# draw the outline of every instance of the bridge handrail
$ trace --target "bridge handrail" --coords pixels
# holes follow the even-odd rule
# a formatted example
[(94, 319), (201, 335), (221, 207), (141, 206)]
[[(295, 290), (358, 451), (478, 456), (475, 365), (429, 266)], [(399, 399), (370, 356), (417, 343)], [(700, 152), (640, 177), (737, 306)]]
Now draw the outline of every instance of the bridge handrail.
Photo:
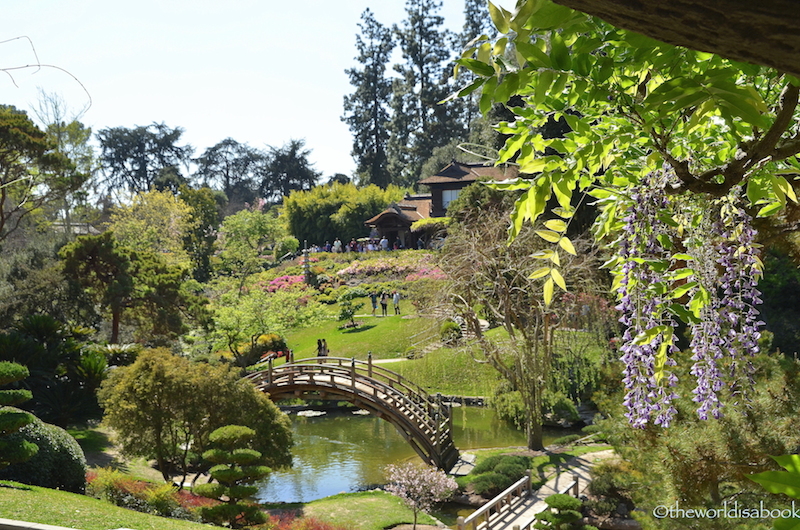
[[(351, 358), (331, 357), (326, 356), (301, 359), (275, 367), (271, 367), (245, 376), (257, 385), (267, 379), (273, 384), (283, 378), (310, 372), (325, 373), (336, 372), (345, 377), (351, 377), (353, 370), (360, 375), (367, 376), (362, 382), (387, 395), (392, 395), (399, 402), (405, 405), (418, 425), (431, 430), (431, 435), (437, 432), (443, 443), (448, 437), (450, 432), (450, 419), (451, 415), (449, 407), (439, 407), (436, 399), (419, 386), (409, 381), (396, 372), (374, 365), (371, 359), (364, 361)], [(435, 413), (439, 413), (440, 421), (436, 421)]]
[[(395, 387), (395, 385), (407, 390), (413, 395), (419, 395), (426, 403), (434, 404), (436, 399), (423, 389), (396, 372), (376, 365), (370, 361), (357, 360), (352, 358), (328, 357), (313, 357), (298, 360), (273, 368), (273, 373), (277, 371), (292, 370), (292, 367), (302, 365), (343, 366), (341, 367), (355, 365), (357, 371), (377, 379), (376, 374), (382, 379), (390, 382), (390, 386)], [(270, 369), (264, 369), (246, 376), (255, 382), (263, 377), (264, 372)], [(444, 407), (443, 412), (449, 415), (449, 407)]]
[[(473, 530), (478, 529), (478, 523), (477, 519), (487, 513), (485, 529), (491, 529), (490, 515), (489, 513), (493, 508), (496, 514), (501, 510), (495, 509), (499, 504), (504, 504), (509, 508), (518, 503), (522, 501), (531, 490), (531, 471), (527, 470), (526, 475), (514, 483), (487, 503), (461, 521), (459, 517), (458, 526), (459, 530), (464, 530), (471, 524)], [(507, 502), (508, 498), (516, 493), (516, 498), (511, 502)]]
[[(336, 361), (337, 365), (344, 366), (346, 362), (349, 366), (354, 360), (358, 371), (369, 374), (371, 370), (373, 378), (376, 372), (384, 379), (398, 384), (410, 391), (427, 399), (434, 399), (425, 390), (396, 372), (385, 368), (368, 361), (364, 361), (352, 358), (330, 357), (315, 357), (296, 360), (292, 365), (307, 364), (334, 364), (328, 361)], [(287, 363), (278, 368), (292, 366)]]
[[(361, 380), (362, 384), (368, 383), (369, 386), (401, 403), (408, 408), (409, 413), (417, 422), (420, 426), (424, 426), (435, 433), (437, 425), (434, 418), (429, 415), (423, 406), (402, 392), (402, 390), (378, 380)], [(272, 384), (288, 378), (295, 378), (301, 375), (323, 374), (327, 375), (332, 373), (350, 378), (350, 369), (342, 365), (335, 364), (332, 370), (330, 365), (306, 363), (301, 366), (292, 365), (293, 370), (274, 370), (272, 378)], [(442, 414), (443, 421), (439, 422), (439, 429), (445, 424), (449, 429), (449, 422), (446, 414)]]

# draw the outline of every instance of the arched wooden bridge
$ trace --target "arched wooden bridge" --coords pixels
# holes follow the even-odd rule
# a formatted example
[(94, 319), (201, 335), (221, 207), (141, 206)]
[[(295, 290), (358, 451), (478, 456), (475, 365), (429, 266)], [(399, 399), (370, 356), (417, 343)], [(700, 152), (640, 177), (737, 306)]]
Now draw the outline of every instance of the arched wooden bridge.
[(393, 424), (424, 461), (446, 471), (451, 470), (459, 458), (459, 453), (452, 439), (452, 419), (449, 405), (442, 402), (441, 394), (432, 397), (421, 388), (394, 372), (373, 364), (370, 357), (369, 361), (331, 357), (315, 357), (287, 363), (275, 368), (270, 360), (267, 369), (247, 375), (258, 389), (269, 394), (274, 399), (310, 397), (348, 401), (360, 408), (364, 409)]

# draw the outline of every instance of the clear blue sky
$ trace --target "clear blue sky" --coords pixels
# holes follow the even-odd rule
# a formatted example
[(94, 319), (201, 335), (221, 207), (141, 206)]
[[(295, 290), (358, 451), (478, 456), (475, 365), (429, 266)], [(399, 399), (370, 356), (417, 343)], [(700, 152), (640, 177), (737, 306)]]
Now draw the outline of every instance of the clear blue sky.
[[(338, 172), (350, 175), (353, 170), (350, 132), (341, 119), (343, 97), (353, 91), (344, 70), (356, 66), (355, 36), (362, 11), (368, 6), (382, 24), (400, 23), (405, 17), (403, 0), (213, 0), (4, 0), (0, 9), (0, 41), (24, 35), (32, 40), (41, 63), (61, 67), (79, 79), (91, 96), (92, 106), (80, 120), (96, 131), (105, 127), (147, 125), (155, 121), (185, 129), (184, 140), (195, 147), (195, 155), (227, 137), (262, 149), (265, 145), (280, 146), (292, 138), (305, 138), (315, 167), (326, 177)], [(38, 88), (61, 96), (74, 111), (88, 103), (87, 95), (76, 81), (57, 69), (13, 71), (13, 78), (0, 76), (0, 102), (30, 111), (38, 99)], [(16, 40), (0, 45), (0, 67), (8, 68), (36, 62), (28, 41)], [(441, 12), (447, 27), (458, 32), (463, 24), (463, 0), (444, 0)], [(496, 2), (511, 9), (514, 0)]]

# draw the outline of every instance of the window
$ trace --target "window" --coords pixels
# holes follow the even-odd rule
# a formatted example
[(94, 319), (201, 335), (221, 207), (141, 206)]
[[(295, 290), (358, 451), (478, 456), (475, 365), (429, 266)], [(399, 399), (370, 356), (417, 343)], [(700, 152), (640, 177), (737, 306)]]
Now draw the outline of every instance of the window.
[(450, 203), (457, 198), (460, 193), (460, 189), (456, 190), (442, 190), (443, 209), (447, 209)]

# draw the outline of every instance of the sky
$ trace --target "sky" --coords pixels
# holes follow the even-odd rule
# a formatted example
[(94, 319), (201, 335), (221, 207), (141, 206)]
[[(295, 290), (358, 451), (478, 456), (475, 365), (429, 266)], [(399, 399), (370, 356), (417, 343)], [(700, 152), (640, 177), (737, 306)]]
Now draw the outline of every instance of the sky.
[[(305, 139), (313, 165), (326, 178), (336, 173), (351, 175), (356, 165), (351, 157), (352, 135), (342, 119), (344, 96), (353, 91), (344, 69), (357, 67), (355, 41), (361, 14), (368, 6), (383, 25), (400, 24), (405, 17), (404, 0), (192, 0), (3, 0), (0, 14), (0, 58), (0, 69), (40, 63), (52, 67), (11, 70), (0, 78), (0, 104), (11, 104), (32, 114), (43, 92), (60, 97), (73, 114), (92, 104), (79, 119), (95, 131), (106, 128), (145, 126), (155, 122), (184, 129), (183, 140), (195, 148), (195, 156), (228, 137), (256, 148), (280, 147), (292, 139)], [(443, 0), (442, 15), (449, 30), (460, 31), (463, 25), (463, 0)], [(494, 2), (510, 9), (514, 1)]]

